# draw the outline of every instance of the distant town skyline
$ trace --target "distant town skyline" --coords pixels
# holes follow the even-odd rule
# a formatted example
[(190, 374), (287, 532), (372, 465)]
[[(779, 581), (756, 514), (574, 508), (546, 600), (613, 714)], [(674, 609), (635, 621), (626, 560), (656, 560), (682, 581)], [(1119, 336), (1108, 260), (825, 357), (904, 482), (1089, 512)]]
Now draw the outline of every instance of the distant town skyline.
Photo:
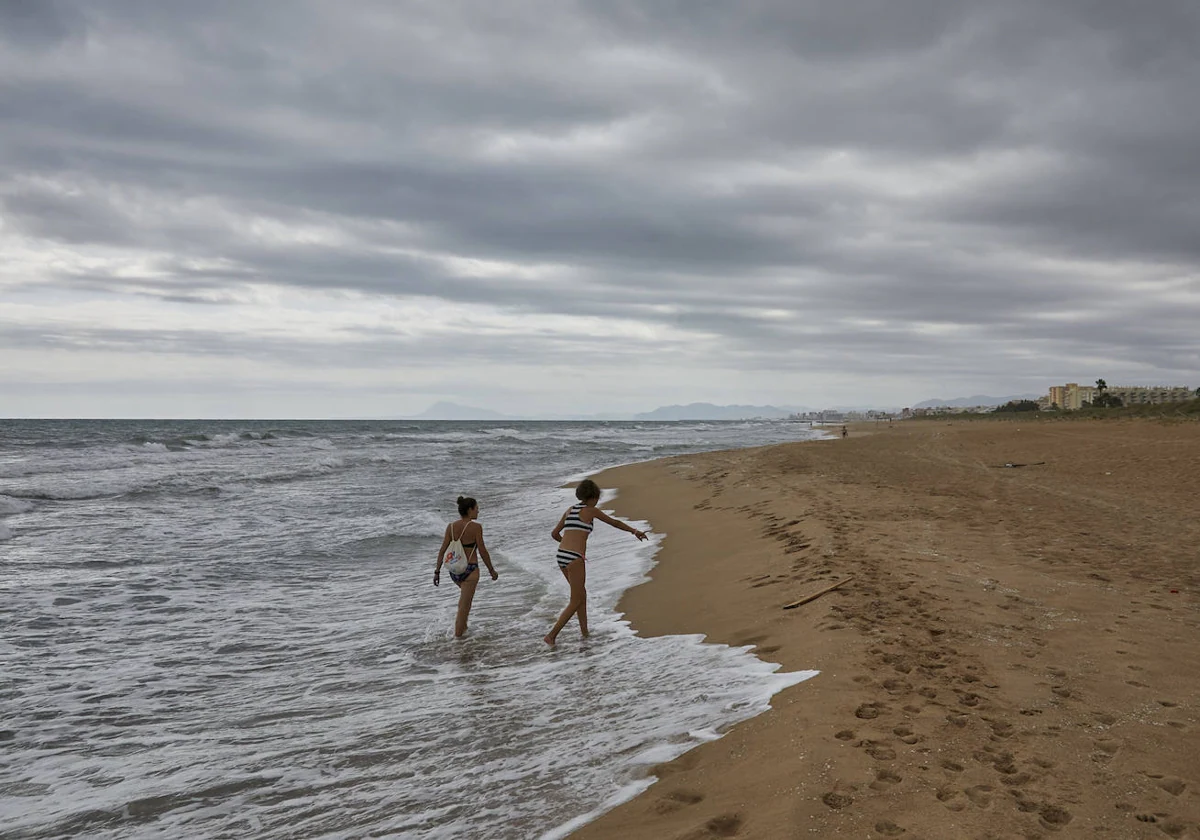
[(634, 413), (679, 403), (900, 406), (940, 396), (1043, 393), (1050, 382), (1200, 383), (1200, 121), (1195, 82), (1200, 76), (1200, 3), (922, 3), (778, 1), (740, 5), (566, 2), (553, 4), (260, 2), (249, 4), (168, 4), (65, 0), (0, 4), (0, 62), (5, 80), (0, 130), (0, 416), (183, 417), (373, 417), (417, 414), (441, 400), (523, 415)]

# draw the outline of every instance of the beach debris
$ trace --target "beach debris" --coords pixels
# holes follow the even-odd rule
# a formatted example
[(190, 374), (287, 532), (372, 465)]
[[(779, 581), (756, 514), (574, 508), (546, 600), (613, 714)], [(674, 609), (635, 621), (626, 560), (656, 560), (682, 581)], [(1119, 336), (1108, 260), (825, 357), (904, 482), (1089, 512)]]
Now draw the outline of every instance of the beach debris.
[(828, 586), (816, 592), (784, 605), (781, 609), (793, 609), (812, 601), (821, 596), (840, 587), (854, 578), (852, 575), (844, 579)]
[(1047, 463), (1043, 461), (1041, 462), (1021, 463), (1011, 462), (1007, 462), (1001, 465), (992, 465), (996, 468), (1019, 468), (1027, 466), (1033, 466), (1044, 465)]

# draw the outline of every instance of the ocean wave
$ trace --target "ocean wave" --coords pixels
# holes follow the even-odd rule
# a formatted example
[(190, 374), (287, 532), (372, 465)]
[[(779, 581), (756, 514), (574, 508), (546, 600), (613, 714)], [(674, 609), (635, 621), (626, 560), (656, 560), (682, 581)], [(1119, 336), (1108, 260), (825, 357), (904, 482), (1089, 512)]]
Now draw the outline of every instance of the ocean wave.
[(22, 491), (18, 490), (10, 491), (10, 496), (17, 499), (35, 501), (77, 501), (112, 497), (118, 495), (123, 491), (108, 489), (103, 490), (96, 488), (74, 488), (58, 491)]
[(273, 428), (266, 431), (263, 436), (265, 439), (288, 438), (313, 438), (318, 436), (315, 433), (308, 430), (289, 428)]
[(6, 495), (0, 495), (0, 516), (7, 516), (19, 514), (27, 512), (33, 509), (34, 505), (30, 502), (24, 499), (16, 498)]
[(4, 523), (0, 522), (0, 541), (6, 541), (12, 539), (13, 535), (11, 530)]

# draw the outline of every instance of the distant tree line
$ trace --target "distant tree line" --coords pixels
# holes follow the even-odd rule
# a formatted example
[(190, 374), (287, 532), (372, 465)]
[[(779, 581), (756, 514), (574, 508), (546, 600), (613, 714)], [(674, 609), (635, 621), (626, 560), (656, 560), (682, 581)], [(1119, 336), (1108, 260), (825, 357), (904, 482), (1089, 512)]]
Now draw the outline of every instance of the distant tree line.
[(1039, 411), (1040, 407), (1036, 401), (1021, 399), (1023, 400), (1013, 400), (994, 409), (995, 413)]

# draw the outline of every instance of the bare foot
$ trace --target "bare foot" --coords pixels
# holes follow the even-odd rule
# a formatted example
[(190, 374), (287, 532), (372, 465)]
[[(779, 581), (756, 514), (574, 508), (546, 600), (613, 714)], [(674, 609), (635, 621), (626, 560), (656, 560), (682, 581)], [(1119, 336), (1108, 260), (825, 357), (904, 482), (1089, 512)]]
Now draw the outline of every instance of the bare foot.
[(548, 635), (543, 638), (543, 640), (546, 644), (552, 647), (556, 645), (556, 640), (549, 635)]

